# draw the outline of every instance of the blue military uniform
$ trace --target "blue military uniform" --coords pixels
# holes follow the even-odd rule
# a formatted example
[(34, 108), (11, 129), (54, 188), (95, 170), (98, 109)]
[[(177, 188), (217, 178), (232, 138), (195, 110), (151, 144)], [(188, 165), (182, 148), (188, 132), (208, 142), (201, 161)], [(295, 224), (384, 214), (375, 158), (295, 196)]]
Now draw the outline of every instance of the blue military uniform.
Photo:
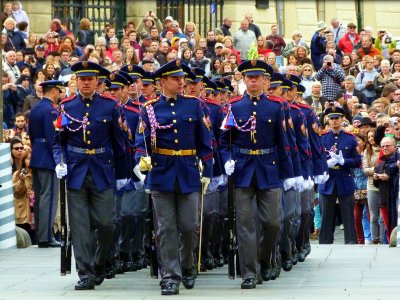
[[(112, 242), (113, 224), (113, 190), (117, 180), (127, 179), (126, 168), (126, 153), (125, 134), (122, 127), (124, 120), (121, 106), (111, 97), (99, 94), (95, 90), (91, 95), (84, 97), (80, 90), (77, 95), (63, 100), (60, 104), (60, 113), (61, 127), (55, 137), (53, 147), (55, 160), (58, 165), (63, 157), (68, 169), (67, 177), (68, 202), (72, 241), (80, 280), (75, 288), (79, 290), (84, 289), (93, 289), (95, 276), (103, 274), (106, 261), (109, 255)], [(83, 80), (96, 80), (102, 68), (97, 64), (85, 61), (78, 63), (71, 67), (78, 77), (78, 81)], [(96, 229), (97, 249), (92, 248), (95, 231)]]
[[(232, 100), (228, 109), (228, 114), (224, 121), (223, 126), (226, 130), (221, 134), (221, 154), (225, 167), (232, 158), (235, 162), (233, 177), (235, 186), (235, 197), (237, 228), (237, 236), (239, 248), (239, 254), (241, 265), (241, 275), (243, 279), (242, 288), (254, 288), (257, 270), (258, 258), (265, 262), (269, 262), (280, 228), (281, 193), (282, 181), (288, 179), (293, 180), (293, 170), (286, 133), (286, 126), (284, 108), (281, 101), (270, 99), (264, 94), (250, 96), (247, 92), (243, 97)], [(269, 65), (262, 61), (250, 60), (242, 63), (238, 69), (246, 76), (253, 76), (272, 75), (273, 71)], [(261, 227), (260, 238), (260, 247), (261, 253), (258, 253), (255, 221), (252, 204), (254, 196), (257, 202), (258, 214)]]
[[(60, 246), (54, 241), (53, 230), (54, 219), (57, 210), (59, 182), (54, 171), (56, 165), (53, 157), (52, 148), (55, 130), (55, 123), (58, 113), (54, 105), (52, 100), (44, 96), (32, 109), (29, 116), (30, 124), (28, 133), (30, 138), (32, 149), (32, 153), (30, 161), (30, 166), (33, 176), (33, 188), (35, 195), (35, 220), (37, 236), (39, 247), (52, 246)], [(61, 81), (52, 80), (41, 83), (42, 87), (57, 88), (61, 91), (63, 84)]]
[[(320, 244), (328, 244), (333, 243), (333, 235), (335, 224), (335, 203), (338, 198), (341, 211), (345, 233), (345, 244), (356, 244), (357, 242), (354, 224), (354, 201), (353, 196), (355, 188), (354, 180), (351, 169), (360, 167), (362, 159), (356, 149), (358, 144), (354, 135), (343, 130), (336, 132), (330, 130), (322, 136), (322, 144), (324, 148), (329, 165), (329, 179), (324, 183), (319, 185), (318, 190), (320, 194), (320, 201), (322, 217), (320, 236), (319, 240)], [(324, 113), (330, 118), (340, 118), (345, 115), (345, 111), (339, 107), (330, 107)], [(334, 155), (343, 155), (343, 163), (331, 161)]]
[[(193, 265), (193, 242), (195, 238), (198, 221), (198, 208), (200, 197), (201, 185), (198, 159), (202, 160), (203, 166), (202, 177), (212, 178), (212, 153), (209, 124), (204, 115), (199, 99), (195, 97), (178, 94), (173, 91), (169, 92), (174, 96), (168, 97), (162, 94), (159, 99), (150, 100), (143, 105), (142, 112), (142, 120), (138, 126), (136, 134), (136, 159), (138, 163), (144, 162), (146, 154), (151, 156), (151, 168), (146, 164), (148, 172), (145, 182), (145, 187), (151, 191), (151, 196), (157, 220), (158, 234), (160, 241), (160, 256), (164, 269), (162, 295), (178, 294), (181, 280), (187, 288), (192, 288), (194, 284)], [(182, 69), (180, 59), (169, 62), (161, 67), (153, 74), (155, 78), (160, 78), (161, 84), (172, 76), (182, 81), (185, 73)], [(165, 86), (163, 90), (171, 90)]]

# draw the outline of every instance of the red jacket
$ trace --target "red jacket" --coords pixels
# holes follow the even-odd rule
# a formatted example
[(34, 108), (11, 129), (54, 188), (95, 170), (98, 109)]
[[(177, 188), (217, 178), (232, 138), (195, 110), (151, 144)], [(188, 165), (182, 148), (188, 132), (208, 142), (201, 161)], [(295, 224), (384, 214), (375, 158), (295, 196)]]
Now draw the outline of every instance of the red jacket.
[(353, 46), (357, 44), (360, 40), (360, 38), (358, 34), (355, 34), (355, 38), (353, 43), (349, 37), (348, 33), (346, 33), (344, 37), (343, 37), (339, 40), (338, 47), (342, 50), (344, 54), (351, 54), (351, 53), (353, 50)]

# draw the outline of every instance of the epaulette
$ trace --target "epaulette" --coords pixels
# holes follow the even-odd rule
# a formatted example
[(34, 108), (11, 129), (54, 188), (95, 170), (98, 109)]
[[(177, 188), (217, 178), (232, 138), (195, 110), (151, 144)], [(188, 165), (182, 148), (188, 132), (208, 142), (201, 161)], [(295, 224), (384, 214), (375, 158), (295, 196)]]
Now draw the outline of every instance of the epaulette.
[(107, 94), (99, 94), (100, 96), (108, 100), (117, 101), (117, 99), (116, 99), (111, 96)]
[(273, 101), (282, 102), (280, 103), (284, 102), (282, 98), (280, 97), (278, 97), (274, 95), (268, 95), (267, 98), (268, 99), (272, 101)]
[(154, 103), (158, 102), (160, 100), (158, 99), (154, 99), (146, 101), (143, 105), (143, 107), (145, 107)]
[(206, 98), (205, 101), (207, 104), (211, 104), (215, 105), (220, 106), (220, 103), (214, 99), (208, 98)]
[(77, 94), (74, 95), (69, 97), (68, 97), (62, 100), (60, 103), (61, 104), (68, 102), (76, 98), (77, 96)]
[(125, 105), (124, 108), (125, 109), (139, 114), (141, 112), (136, 108), (131, 106)]
[(355, 137), (356, 137), (354, 134), (354, 133), (343, 130), (342, 131), (342, 132), (352, 136)]
[(239, 96), (235, 97), (229, 100), (228, 102), (229, 104), (239, 101), (243, 99), (243, 96)]
[(192, 95), (182, 94), (182, 97), (195, 99), (200, 100), (198, 97)]
[(313, 109), (312, 108), (312, 107), (307, 104), (297, 102), (297, 103), (295, 104), (301, 108)]
[(322, 130), (321, 133), (321, 135), (324, 135), (328, 133), (330, 131), (324, 130)]
[(293, 108), (297, 110), (301, 110), (301, 109), (298, 105), (291, 103), (289, 103), (290, 108), (292, 109)]

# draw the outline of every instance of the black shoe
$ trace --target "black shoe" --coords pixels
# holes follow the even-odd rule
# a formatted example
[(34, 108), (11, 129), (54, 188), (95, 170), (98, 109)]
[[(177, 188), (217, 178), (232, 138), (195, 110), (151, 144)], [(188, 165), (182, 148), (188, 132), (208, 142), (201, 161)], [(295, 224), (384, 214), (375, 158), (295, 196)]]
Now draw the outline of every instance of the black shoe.
[(298, 254), (297, 258), (299, 262), (304, 262), (307, 255), (307, 249), (302, 249)]
[(38, 245), (39, 248), (54, 248), (61, 247), (61, 245), (57, 240), (53, 239), (52, 241), (48, 242), (39, 242)]
[(277, 271), (277, 267), (276, 266), (272, 266), (271, 273), (271, 278), (269, 279), (274, 280), (278, 277)]
[(194, 287), (195, 283), (196, 276), (193, 270), (187, 269), (183, 270), (182, 271), (182, 283), (186, 289), (191, 289)]
[(292, 265), (296, 265), (298, 261), (298, 255), (297, 250), (296, 252), (292, 257)]
[(93, 280), (89, 278), (84, 278), (75, 285), (75, 290), (94, 290), (95, 288), (95, 280)]
[(272, 270), (271, 268), (264, 268), (262, 269), (261, 270), (261, 276), (264, 281), (268, 281), (271, 280), (271, 276)]
[(291, 259), (287, 259), (282, 261), (282, 266), (283, 270), (287, 272), (290, 271), (291, 271), (292, 267), (292, 261)]
[(108, 267), (107, 269), (106, 267), (105, 274), (105, 278), (107, 279), (111, 279), (115, 277), (115, 273), (113, 268), (112, 267)]
[(222, 258), (216, 258), (214, 259), (215, 265), (219, 268), (220, 268), (224, 266), (224, 259)]
[(95, 280), (95, 285), (98, 286), (102, 284), (105, 278), (105, 276), (103, 275), (96, 275)]
[(256, 275), (256, 285), (260, 285), (263, 284), (263, 280), (261, 275)]
[(202, 265), (208, 270), (213, 270), (214, 268), (214, 259), (212, 258), (205, 258)]
[(166, 285), (166, 282), (162, 280), (159, 282), (159, 284), (161, 288), (161, 289), (165, 289)]
[(310, 254), (311, 250), (311, 244), (308, 242), (307, 241), (305, 245), (306, 251), (306, 256), (308, 256)]
[(241, 284), (241, 289), (252, 289), (256, 288), (256, 282), (254, 278), (248, 278), (244, 280)]
[(167, 284), (166, 282), (164, 288), (161, 289), (161, 295), (178, 295), (179, 293), (179, 285), (176, 285), (178, 284), (172, 282), (168, 282)]
[(95, 285), (98, 286), (102, 284), (105, 278), (105, 274), (104, 269), (98, 266), (94, 268), (95, 280)]

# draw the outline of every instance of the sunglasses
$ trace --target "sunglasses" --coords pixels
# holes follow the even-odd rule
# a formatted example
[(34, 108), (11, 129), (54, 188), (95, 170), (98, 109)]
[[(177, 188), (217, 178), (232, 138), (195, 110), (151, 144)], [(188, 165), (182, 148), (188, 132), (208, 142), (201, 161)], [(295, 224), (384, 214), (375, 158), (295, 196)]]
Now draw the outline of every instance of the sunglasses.
[(305, 69), (302, 71), (311, 71), (311, 69)]
[(347, 28), (351, 29), (355, 29), (357, 27), (350, 26)]
[(13, 150), (22, 150), (20, 151), (24, 150), (24, 147), (13, 147)]

